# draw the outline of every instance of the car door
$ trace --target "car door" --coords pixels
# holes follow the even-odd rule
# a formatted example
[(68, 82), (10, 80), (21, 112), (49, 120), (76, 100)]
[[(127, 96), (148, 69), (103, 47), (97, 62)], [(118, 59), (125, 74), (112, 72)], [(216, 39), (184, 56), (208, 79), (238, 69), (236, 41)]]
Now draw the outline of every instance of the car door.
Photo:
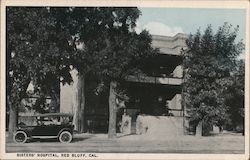
[(42, 118), (41, 120), (40, 118), (38, 125), (34, 127), (32, 134), (34, 136), (57, 136), (57, 135), (59, 131), (58, 131), (60, 127), (60, 126), (53, 124), (53, 122), (48, 118)]

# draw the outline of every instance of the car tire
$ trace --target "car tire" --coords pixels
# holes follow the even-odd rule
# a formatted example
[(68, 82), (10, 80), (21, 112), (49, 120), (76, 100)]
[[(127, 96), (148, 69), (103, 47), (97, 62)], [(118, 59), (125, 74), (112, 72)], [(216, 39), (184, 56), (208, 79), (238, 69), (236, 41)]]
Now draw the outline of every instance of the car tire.
[(59, 136), (59, 141), (62, 143), (70, 143), (71, 142), (73, 137), (71, 133), (68, 131), (62, 131)]
[(14, 134), (13, 139), (15, 143), (23, 143), (27, 142), (28, 137), (26, 133), (23, 131), (18, 131)]

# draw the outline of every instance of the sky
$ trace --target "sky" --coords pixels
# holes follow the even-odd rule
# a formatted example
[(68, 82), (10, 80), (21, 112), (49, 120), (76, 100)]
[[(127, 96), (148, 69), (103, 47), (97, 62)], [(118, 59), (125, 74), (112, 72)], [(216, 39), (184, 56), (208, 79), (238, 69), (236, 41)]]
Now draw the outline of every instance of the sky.
[(139, 8), (142, 14), (137, 22), (137, 26), (136, 31), (139, 32), (143, 29), (148, 30), (151, 34), (156, 35), (160, 35), (173, 36), (178, 33), (187, 33), (185, 34), (194, 33), (200, 28), (202, 32), (210, 23), (215, 33), (220, 25), (221, 26), (226, 22), (232, 24), (234, 28), (239, 24), (239, 33), (237, 38), (237, 42), (242, 39), (245, 40), (245, 32), (246, 28), (245, 26), (246, 14), (246, 10), (242, 9), (214, 9), (202, 8), (198, 9), (188, 8)]

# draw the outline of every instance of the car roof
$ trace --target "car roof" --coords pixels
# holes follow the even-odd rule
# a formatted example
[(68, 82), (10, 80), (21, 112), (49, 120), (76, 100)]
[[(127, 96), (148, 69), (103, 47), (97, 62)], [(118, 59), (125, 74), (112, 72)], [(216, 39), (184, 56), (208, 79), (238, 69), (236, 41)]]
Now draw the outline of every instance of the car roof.
[(44, 113), (46, 114), (42, 114), (28, 115), (23, 115), (20, 117), (59, 117), (57, 116), (66, 117), (73, 117), (73, 114), (65, 113)]

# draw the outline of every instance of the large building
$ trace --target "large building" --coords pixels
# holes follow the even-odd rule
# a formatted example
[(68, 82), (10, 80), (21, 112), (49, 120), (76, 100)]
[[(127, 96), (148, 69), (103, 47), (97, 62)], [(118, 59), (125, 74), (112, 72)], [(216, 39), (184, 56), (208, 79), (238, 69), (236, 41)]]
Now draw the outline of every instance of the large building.
[[(148, 62), (148, 68), (146, 76), (129, 76), (124, 84), (127, 88), (130, 98), (129, 102), (126, 102), (126, 108), (118, 113), (118, 121), (120, 121), (120, 125), (119, 125), (121, 132), (143, 134), (158, 132), (157, 127), (162, 129), (160, 131), (172, 130), (174, 134), (184, 134), (186, 129), (186, 115), (184, 107), (181, 104), (181, 97), (183, 76), (182, 63), (181, 50), (186, 48), (186, 43), (187, 35), (180, 33), (172, 37), (164, 36), (153, 36), (152, 46), (160, 49), (160, 55)], [(106, 132), (108, 127), (108, 103), (101, 98), (96, 97), (93, 93), (92, 98), (90, 94), (88, 99), (92, 99), (93, 102), (86, 102), (85, 116), (85, 130), (92, 132)], [(73, 70), (72, 74), (74, 83), (70, 85), (61, 85), (60, 102), (60, 111), (63, 112), (76, 114), (75, 109), (77, 102), (77, 85), (78, 81), (77, 72)]]

